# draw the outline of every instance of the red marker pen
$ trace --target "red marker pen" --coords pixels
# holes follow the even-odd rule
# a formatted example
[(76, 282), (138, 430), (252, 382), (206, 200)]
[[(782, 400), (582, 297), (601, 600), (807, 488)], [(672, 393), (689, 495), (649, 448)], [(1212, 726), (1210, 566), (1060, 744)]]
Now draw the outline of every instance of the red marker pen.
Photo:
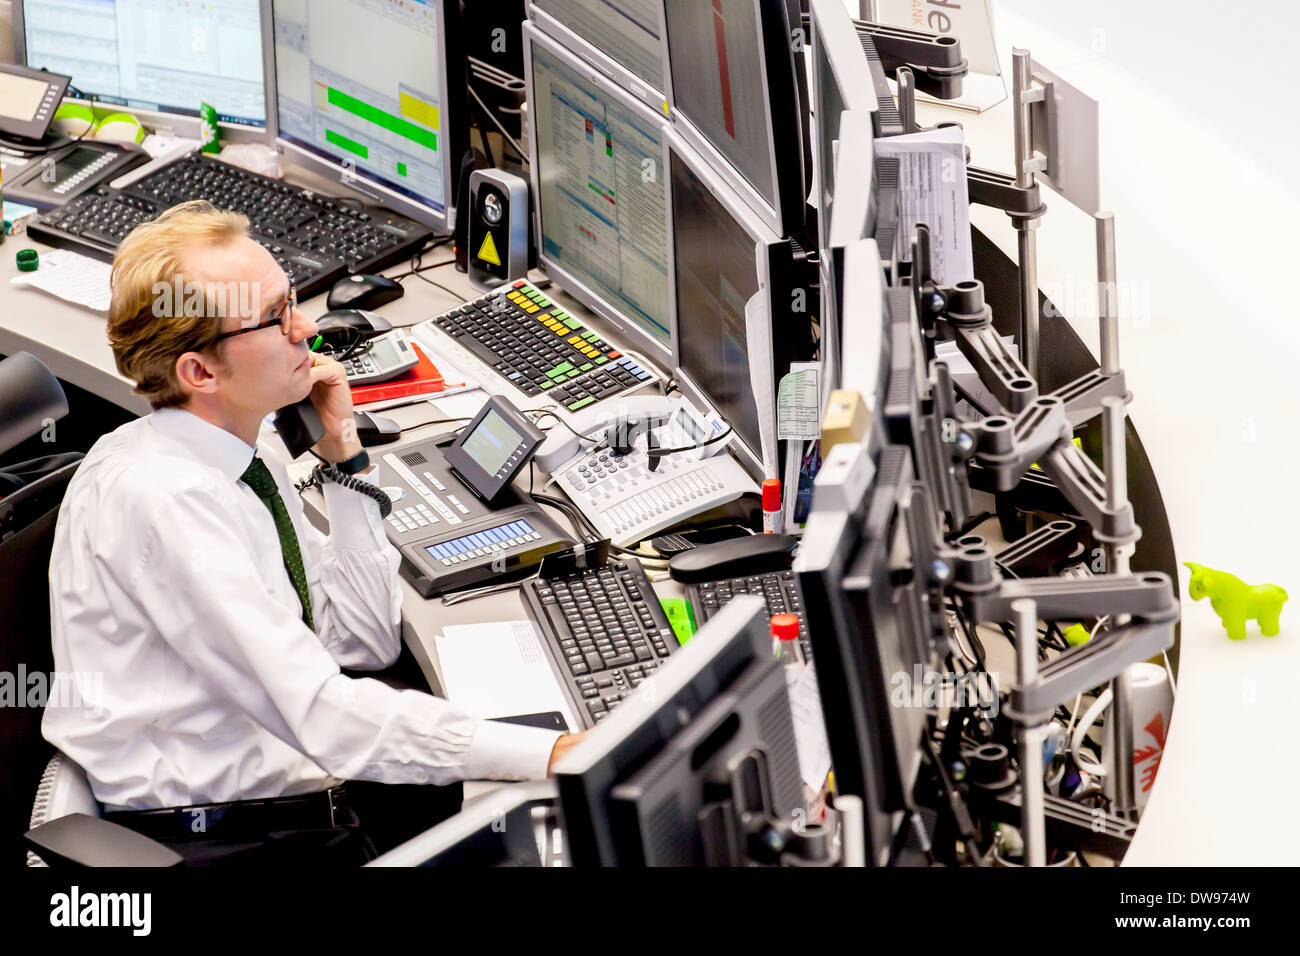
[(781, 482), (777, 479), (765, 479), (762, 486), (762, 501), (764, 533), (783, 533), (783, 511), (781, 495)]

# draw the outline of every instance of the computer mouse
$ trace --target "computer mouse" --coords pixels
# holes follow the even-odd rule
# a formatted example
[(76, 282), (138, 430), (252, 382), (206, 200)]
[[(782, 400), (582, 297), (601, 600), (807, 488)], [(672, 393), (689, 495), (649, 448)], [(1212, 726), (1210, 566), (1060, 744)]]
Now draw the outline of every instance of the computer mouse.
[(400, 437), (402, 429), (396, 422), (391, 419), (370, 413), (356, 411), (353, 416), (357, 427), (358, 439), (365, 448), (389, 443)]
[(376, 313), (360, 309), (337, 309), (327, 313), (315, 321), (318, 332), (324, 340), (324, 351), (340, 351), (350, 346), (358, 333), (366, 339), (391, 331), (393, 327), (389, 321)]
[(372, 309), (377, 308), (404, 295), (404, 287), (393, 280), (383, 276), (368, 274), (357, 274), (340, 280), (334, 284), (327, 298), (327, 305), (331, 310), (347, 308), (358, 309)]

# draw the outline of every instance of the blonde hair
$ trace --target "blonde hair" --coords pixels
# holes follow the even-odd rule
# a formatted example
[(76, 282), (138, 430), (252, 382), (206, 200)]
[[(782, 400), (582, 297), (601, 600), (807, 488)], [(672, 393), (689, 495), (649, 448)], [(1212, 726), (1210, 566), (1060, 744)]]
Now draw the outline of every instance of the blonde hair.
[(182, 250), (196, 246), (221, 246), (249, 234), (249, 221), (241, 214), (218, 210), (204, 199), (173, 206), (153, 220), (137, 227), (121, 242), (113, 262), (111, 277), (112, 294), (108, 322), (108, 335), (118, 370), (136, 383), (135, 392), (146, 397), (154, 409), (183, 405), (187, 398), (176, 377), (175, 363), (183, 353), (212, 347), (222, 328), (209, 309), (187, 310), (176, 304), (160, 309), (159, 288), (184, 287)]

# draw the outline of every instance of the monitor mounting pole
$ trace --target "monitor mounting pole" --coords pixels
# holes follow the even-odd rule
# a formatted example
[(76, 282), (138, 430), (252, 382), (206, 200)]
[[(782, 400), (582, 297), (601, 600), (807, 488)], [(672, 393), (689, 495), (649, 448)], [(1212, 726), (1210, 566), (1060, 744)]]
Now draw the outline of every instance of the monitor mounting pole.
[[(1020, 278), (1020, 313), (1019, 345), (1021, 362), (1036, 383), (1038, 379), (1039, 328), (1036, 231), (1045, 206), (1031, 213), (1008, 213), (1017, 232)], [(1022, 191), (1035, 186), (1035, 173), (1045, 167), (1045, 161), (1034, 154), (1030, 113), (1032, 104), (1043, 99), (1044, 89), (1032, 83), (1029, 51), (1015, 47), (1013, 51), (1013, 102), (1015, 186)]]

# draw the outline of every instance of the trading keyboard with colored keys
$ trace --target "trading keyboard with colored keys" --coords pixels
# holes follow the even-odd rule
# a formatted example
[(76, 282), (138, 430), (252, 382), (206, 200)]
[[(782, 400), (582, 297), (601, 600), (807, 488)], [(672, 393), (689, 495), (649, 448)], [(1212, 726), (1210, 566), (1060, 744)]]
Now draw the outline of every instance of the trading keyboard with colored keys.
[(530, 283), (520, 281), (432, 319), (434, 325), (528, 396), (542, 395), (574, 411), (652, 380), (653, 375), (550, 300)]

